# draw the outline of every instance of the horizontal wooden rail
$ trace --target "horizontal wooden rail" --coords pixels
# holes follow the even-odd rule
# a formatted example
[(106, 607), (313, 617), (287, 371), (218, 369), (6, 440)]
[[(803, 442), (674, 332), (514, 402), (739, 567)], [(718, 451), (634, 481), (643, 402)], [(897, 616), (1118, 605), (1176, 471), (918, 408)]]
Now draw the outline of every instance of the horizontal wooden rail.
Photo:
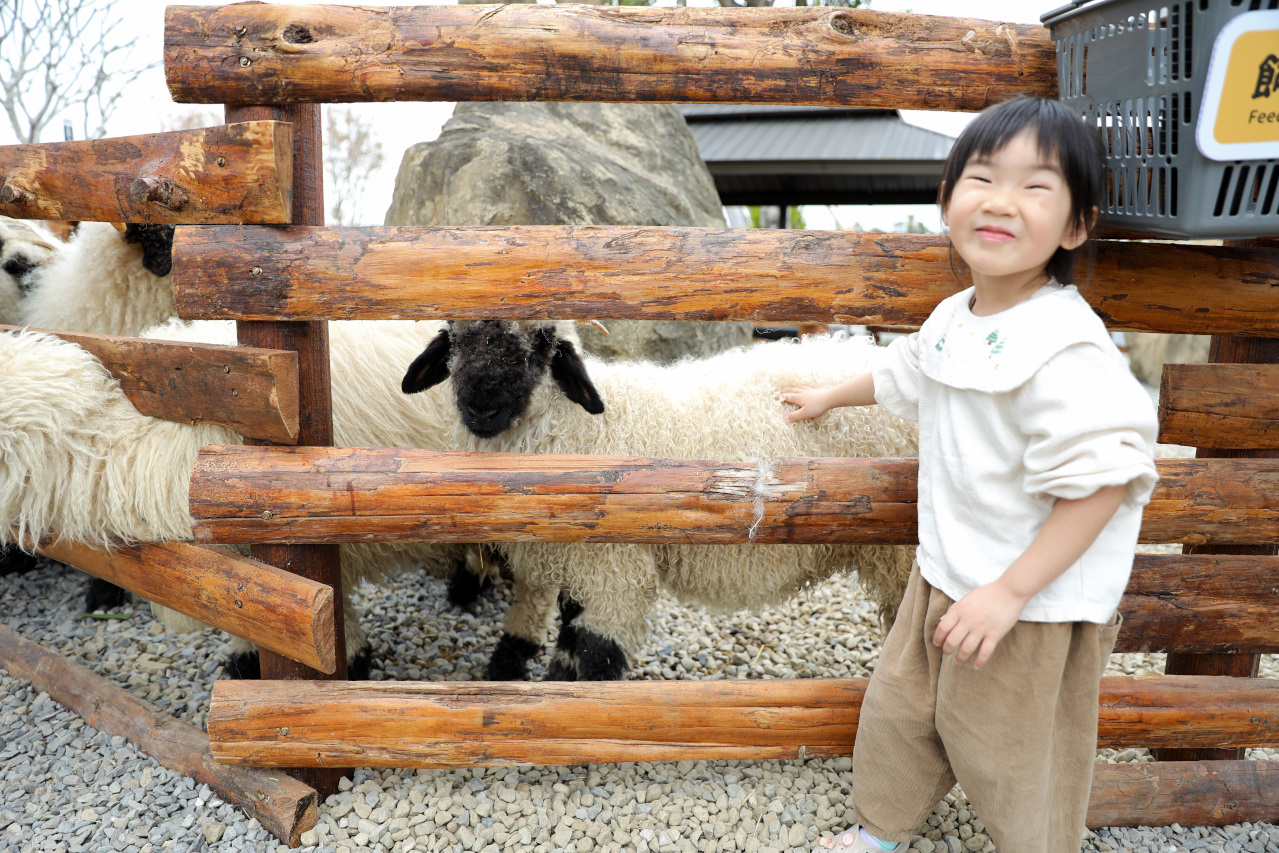
[(1056, 95), (1055, 47), (1042, 26), (833, 8), (603, 8), (595, 6), (403, 6), (386, 8), (239, 4), (220, 7), (170, 6), (166, 11), (164, 60), (170, 93), (176, 102), (243, 103), (512, 100), (517, 101), (723, 101), (976, 111), (1019, 92)]
[(102, 733), (125, 738), (163, 766), (210, 787), (223, 799), (238, 806), (286, 845), (300, 846), (300, 834), (312, 828), (317, 820), (317, 791), (284, 774), (224, 765), (215, 761), (206, 735), (196, 727), (175, 719), (169, 712), (136, 698), (127, 690), (76, 663), (29, 640), (0, 623), (0, 666), (15, 677), (30, 681), (36, 693), (44, 693)]
[[(917, 325), (958, 285), (950, 271), (948, 243), (944, 236), (810, 231), (602, 226), (513, 226), (509, 227), (213, 228), (179, 229), (175, 242), (175, 288), (182, 317), (213, 319), (549, 318), (750, 320), (764, 322), (808, 321), (878, 325)], [(1279, 252), (1270, 249), (1101, 241), (1086, 296), (1111, 328), (1263, 336), (1274, 334), (1279, 301)]]
[(144, 543), (117, 546), (109, 551), (66, 540), (41, 543), (37, 552), (129, 590), (150, 601), (160, 604), (329, 674), (335, 672), (333, 589), (256, 560), (217, 549), (180, 542)]
[(292, 171), (292, 127), (285, 122), (255, 121), (216, 127), (106, 139), (0, 146), (0, 214), (25, 219), (34, 219), (203, 224), (218, 223), (287, 223), (291, 221)]
[[(203, 448), (191, 473), (190, 504), (196, 541), (219, 543), (330, 543), (384, 541), (495, 542), (520, 540), (720, 544), (724, 543), (793, 544), (850, 543), (910, 544), (917, 541), (915, 459), (785, 458), (766, 460), (766, 471), (753, 464), (629, 457), (457, 452), (386, 448), (256, 447), (217, 445)], [(1170, 459), (1157, 461), (1162, 478), (1144, 515), (1142, 541), (1165, 543), (1271, 543), (1279, 536), (1279, 459)]]
[(1092, 829), (1108, 826), (1165, 826), (1176, 823), (1185, 826), (1229, 825), (1244, 822), (1275, 822), (1279, 817), (1279, 761), (1213, 760), (1118, 764), (1100, 764), (1095, 767), (1086, 824)]
[[(212, 749), (220, 762), (258, 766), (458, 767), (532, 764), (541, 765), (710, 759), (770, 759), (851, 754), (867, 679), (748, 680), (543, 683), (285, 682), (217, 681), (207, 722)], [(1154, 746), (1269, 746), (1279, 744), (1279, 682), (1269, 679), (1151, 676), (1102, 679), (1098, 744), (1103, 747)]]
[(1128, 586), (1119, 608), (1124, 618), (1115, 652), (1154, 652), (1268, 654), (1279, 653), (1279, 557), (1200, 555), (1137, 555)]
[(1160, 441), (1200, 447), (1240, 449), (1279, 449), (1279, 364), (1166, 364), (1163, 369), (1159, 403)]
[[(297, 353), (291, 351), (157, 340), (37, 329), (77, 344), (98, 358), (119, 381), (121, 389), (141, 414), (180, 423), (207, 423), (226, 427), (244, 435), (283, 444), (296, 444), (299, 421)], [(18, 327), (0, 325), (0, 332), (15, 331)]]

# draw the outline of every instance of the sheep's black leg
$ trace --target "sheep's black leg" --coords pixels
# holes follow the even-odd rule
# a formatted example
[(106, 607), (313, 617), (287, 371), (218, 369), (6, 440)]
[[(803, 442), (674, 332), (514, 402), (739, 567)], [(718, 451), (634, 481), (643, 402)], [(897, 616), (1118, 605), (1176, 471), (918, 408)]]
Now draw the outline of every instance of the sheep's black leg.
[(16, 547), (7, 545), (0, 549), (0, 576), (4, 576), (29, 572), (38, 566), (40, 558)]
[(509, 681), (522, 680), (527, 676), (528, 662), (540, 652), (539, 644), (508, 633), (503, 633), (486, 669), (486, 679), (490, 681)]
[[(226, 678), (241, 680), (261, 680), (261, 673), (259, 653), (256, 649), (234, 652), (222, 663)], [(353, 681), (362, 681), (369, 680), (372, 664), (371, 646), (366, 645), (347, 661), (347, 679)]]
[(626, 655), (617, 643), (584, 628), (577, 628), (577, 655), (576, 659), (578, 679), (584, 681), (609, 681), (622, 679), (629, 667)]
[(352, 656), (347, 659), (347, 679), (351, 681), (369, 681), (373, 662), (371, 645), (367, 643)]
[(245, 680), (259, 680), (261, 676), (260, 663), (258, 651), (254, 650), (235, 652), (224, 661), (223, 665), (224, 673), (228, 679)]
[(459, 560), (456, 564), (452, 574), (447, 583), (447, 596), (449, 603), (458, 608), (467, 608), (473, 605), (483, 591), (491, 585), (491, 581), (487, 578), (481, 578), (471, 572), (468, 568), (465, 560)]
[(90, 577), (86, 589), (84, 603), (84, 610), (88, 613), (99, 611), (109, 611), (123, 606), (129, 602), (130, 596), (128, 591), (105, 580), (95, 577)]
[(573, 622), (584, 610), (583, 606), (572, 597), (567, 590), (561, 590), (558, 600), (560, 626), (555, 648), (547, 673), (546, 680), (563, 681), (574, 681), (579, 679), (578, 662), (579, 633)]

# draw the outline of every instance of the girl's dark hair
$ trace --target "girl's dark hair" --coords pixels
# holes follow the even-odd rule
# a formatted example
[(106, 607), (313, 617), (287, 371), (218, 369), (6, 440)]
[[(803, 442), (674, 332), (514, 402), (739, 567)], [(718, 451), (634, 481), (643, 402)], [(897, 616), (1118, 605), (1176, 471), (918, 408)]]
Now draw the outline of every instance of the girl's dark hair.
[[(1018, 96), (986, 109), (963, 131), (954, 144), (944, 165), (938, 202), (944, 212), (950, 201), (954, 186), (971, 158), (992, 155), (1029, 127), (1035, 131), (1038, 150), (1044, 155), (1056, 159), (1071, 196), (1071, 221), (1078, 223), (1091, 238), (1093, 222), (1092, 210), (1102, 207), (1106, 178), (1105, 150), (1099, 133), (1060, 101), (1028, 96)], [(1091, 253), (1091, 241), (1087, 240), (1076, 250), (1058, 249), (1046, 265), (1046, 271), (1063, 284), (1071, 283), (1075, 263), (1081, 253)]]

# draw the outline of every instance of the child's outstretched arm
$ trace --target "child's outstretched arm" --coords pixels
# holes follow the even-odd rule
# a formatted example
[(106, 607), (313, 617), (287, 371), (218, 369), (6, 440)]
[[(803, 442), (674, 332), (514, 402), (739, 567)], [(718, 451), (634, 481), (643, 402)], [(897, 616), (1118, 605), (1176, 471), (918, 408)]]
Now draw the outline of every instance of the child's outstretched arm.
[(828, 388), (795, 387), (781, 389), (778, 395), (780, 400), (799, 407), (786, 415), (786, 420), (791, 423), (817, 417), (834, 408), (845, 406), (856, 406), (871, 405), (875, 403), (873, 378), (869, 371), (853, 379), (834, 387)]
[(1028, 602), (1075, 563), (1092, 544), (1122, 503), (1127, 489), (1126, 484), (1100, 488), (1090, 496), (1076, 500), (1058, 499), (1040, 531), (1024, 553), (1014, 561), (997, 580), (977, 588), (953, 604), (941, 618), (933, 639), (934, 644), (942, 647), (945, 654), (954, 654), (957, 663), (964, 663), (975, 655), (974, 668), (980, 669), (989, 659), (997, 645), (1017, 621)]

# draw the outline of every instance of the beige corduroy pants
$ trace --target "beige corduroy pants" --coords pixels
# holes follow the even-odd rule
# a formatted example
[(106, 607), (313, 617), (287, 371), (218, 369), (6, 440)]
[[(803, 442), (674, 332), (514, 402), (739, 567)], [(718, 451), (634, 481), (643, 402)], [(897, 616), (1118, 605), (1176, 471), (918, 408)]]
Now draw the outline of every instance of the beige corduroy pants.
[(861, 825), (887, 842), (909, 840), (957, 780), (1001, 853), (1078, 853), (1089, 798), (1096, 745), (1100, 677), (1113, 648), (1121, 619), (1116, 615), (1109, 624), (1017, 622), (981, 670), (958, 664), (931, 642), (939, 620), (953, 602), (921, 577), (916, 563), (897, 618), (884, 645), (862, 705), (853, 758), (852, 806)]

